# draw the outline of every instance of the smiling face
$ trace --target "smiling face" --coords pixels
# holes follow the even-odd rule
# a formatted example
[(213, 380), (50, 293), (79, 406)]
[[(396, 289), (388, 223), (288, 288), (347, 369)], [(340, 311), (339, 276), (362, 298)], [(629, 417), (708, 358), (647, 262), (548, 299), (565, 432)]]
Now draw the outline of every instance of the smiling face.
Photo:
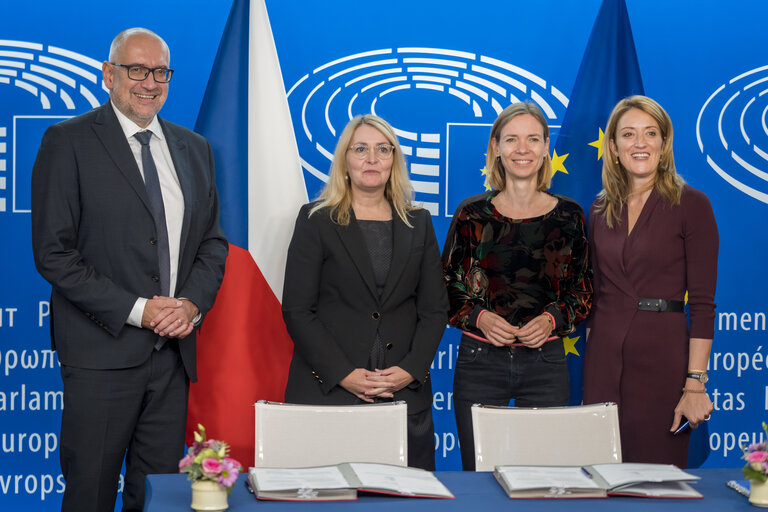
[(362, 124), (354, 130), (349, 146), (365, 144), (369, 149), (364, 158), (358, 158), (349, 148), (346, 153), (346, 163), (350, 186), (353, 194), (357, 191), (366, 193), (379, 192), (383, 194), (391, 173), (393, 161), (392, 155), (387, 159), (382, 159), (375, 150), (376, 146), (383, 144), (387, 145), (391, 142), (377, 129), (367, 124)]
[(664, 142), (659, 125), (653, 117), (640, 109), (632, 108), (622, 115), (617, 124), (616, 132), (610, 142), (611, 149), (614, 157), (617, 156), (622, 166), (627, 172), (630, 178), (635, 180), (653, 179), (657, 171), (662, 151), (664, 146)]
[[(156, 83), (151, 72), (143, 81), (132, 80), (128, 77), (126, 68), (112, 65), (108, 62), (104, 62), (102, 67), (104, 82), (110, 92), (110, 97), (116, 107), (127, 117), (141, 127), (146, 127), (162, 107), (166, 99), (168, 91), (168, 83)], [(115, 64), (134, 65), (139, 64), (148, 68), (169, 67), (169, 57), (165, 48), (160, 40), (147, 34), (136, 34), (128, 37), (113, 57)]]
[(544, 130), (541, 124), (535, 117), (526, 113), (514, 117), (501, 129), (498, 140), (492, 139), (494, 155), (500, 157), (505, 173), (506, 180), (536, 180), (546, 154), (548, 155), (549, 139), (544, 137)]

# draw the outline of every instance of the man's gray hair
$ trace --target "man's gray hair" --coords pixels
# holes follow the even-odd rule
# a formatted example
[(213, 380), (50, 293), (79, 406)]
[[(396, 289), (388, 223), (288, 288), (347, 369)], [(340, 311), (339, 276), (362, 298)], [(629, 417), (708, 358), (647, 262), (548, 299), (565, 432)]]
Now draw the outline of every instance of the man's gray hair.
[(141, 34), (153, 37), (160, 41), (168, 57), (168, 61), (170, 64), (170, 51), (168, 45), (160, 36), (148, 29), (140, 27), (136, 27), (127, 29), (119, 33), (114, 39), (111, 44), (109, 52), (109, 62), (115, 62), (115, 58), (122, 48), (128, 38), (134, 35)]

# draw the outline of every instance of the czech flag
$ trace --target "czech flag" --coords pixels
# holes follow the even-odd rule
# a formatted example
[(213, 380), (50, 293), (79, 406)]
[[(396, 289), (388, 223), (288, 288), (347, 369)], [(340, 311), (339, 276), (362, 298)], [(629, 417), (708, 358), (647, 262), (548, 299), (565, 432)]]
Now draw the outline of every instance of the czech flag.
[(248, 468), (254, 461), (254, 402), (260, 399), (282, 401), (293, 346), (282, 319), (281, 303), (286, 254), (299, 207), (308, 200), (278, 59), (264, 0), (234, 0), (212, 70), (195, 129), (211, 142), (216, 163), (222, 225), (230, 244), (224, 279), (214, 307), (205, 318), (197, 343), (198, 382), (191, 385), (187, 429), (187, 444), (192, 443), (192, 433), (201, 422), (210, 437), (226, 441), (232, 446), (232, 456)]

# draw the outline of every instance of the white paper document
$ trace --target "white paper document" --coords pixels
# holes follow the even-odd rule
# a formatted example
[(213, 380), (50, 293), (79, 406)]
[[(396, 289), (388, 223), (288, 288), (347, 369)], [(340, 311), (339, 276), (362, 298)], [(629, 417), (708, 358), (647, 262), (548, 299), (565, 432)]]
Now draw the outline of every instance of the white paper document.
[(360, 489), (393, 489), (400, 494), (407, 495), (421, 495), (425, 494), (441, 496), (450, 494), (441, 482), (435, 478), (433, 473), (426, 471), (416, 471), (412, 468), (383, 464), (361, 463), (349, 463), (360, 482)]
[(553, 467), (531, 466), (503, 466), (496, 469), (504, 477), (509, 488), (513, 490), (553, 488), (584, 488), (599, 489), (600, 487), (594, 482), (589, 474), (579, 467)]
[(352, 500), (357, 499), (358, 490), (366, 492), (408, 497), (427, 498), (454, 498), (452, 494), (431, 472), (420, 469), (383, 464), (361, 463), (343, 463), (332, 466), (303, 468), (250, 468), (248, 478), (249, 485), (258, 499), (271, 500), (302, 501)]
[(673, 465), (632, 463), (624, 463), (620, 464), (597, 464), (590, 467), (598, 471), (600, 475), (606, 482), (611, 489), (629, 483), (646, 482), (690, 481), (698, 480), (700, 477), (685, 472)]
[(322, 467), (293, 469), (259, 468), (251, 468), (250, 471), (257, 480), (259, 490), (268, 492), (289, 489), (299, 489), (303, 488), (318, 489), (334, 489), (347, 488), (349, 484), (337, 466), (333, 466)]

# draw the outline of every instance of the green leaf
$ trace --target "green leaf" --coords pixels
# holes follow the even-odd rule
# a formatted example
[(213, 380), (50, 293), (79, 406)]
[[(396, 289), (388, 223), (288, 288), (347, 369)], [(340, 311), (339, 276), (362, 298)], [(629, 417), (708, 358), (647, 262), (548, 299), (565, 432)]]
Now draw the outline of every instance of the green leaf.
[(742, 468), (745, 478), (752, 481), (758, 481), (764, 483), (768, 480), (768, 476), (762, 471), (758, 471), (754, 469), (749, 465), (746, 465)]

